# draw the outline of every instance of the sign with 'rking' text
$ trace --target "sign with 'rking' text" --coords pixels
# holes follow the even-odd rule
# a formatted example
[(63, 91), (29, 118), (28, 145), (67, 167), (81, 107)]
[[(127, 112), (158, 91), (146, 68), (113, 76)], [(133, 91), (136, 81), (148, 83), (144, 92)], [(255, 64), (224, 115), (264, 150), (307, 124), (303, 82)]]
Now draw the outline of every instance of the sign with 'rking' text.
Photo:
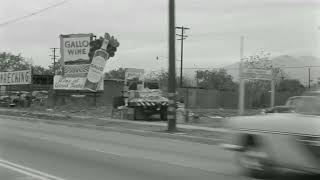
[(70, 62), (85, 61), (89, 61), (89, 57), (88, 54), (90, 50), (90, 42), (92, 35), (93, 34), (72, 34), (70, 35), (60, 35), (61, 59), (62, 58), (63, 63)]
[(31, 70), (23, 70), (25, 71), (21, 71), (5, 72), (0, 72), (0, 85), (12, 85), (27, 84), (31, 84)]

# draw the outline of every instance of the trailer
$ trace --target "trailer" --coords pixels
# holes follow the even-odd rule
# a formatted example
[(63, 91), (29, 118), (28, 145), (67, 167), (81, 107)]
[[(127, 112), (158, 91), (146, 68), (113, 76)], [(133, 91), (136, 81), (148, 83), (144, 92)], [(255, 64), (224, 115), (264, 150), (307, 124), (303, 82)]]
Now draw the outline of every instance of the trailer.
[(137, 90), (130, 90), (128, 99), (127, 106), (134, 109), (134, 112), (133, 116), (134, 120), (142, 119), (144, 120), (148, 120), (150, 116), (154, 115), (155, 114), (160, 114), (160, 119), (163, 120), (167, 120), (168, 99), (164, 97), (161, 90), (157, 89), (151, 89), (145, 88), (147, 89)]

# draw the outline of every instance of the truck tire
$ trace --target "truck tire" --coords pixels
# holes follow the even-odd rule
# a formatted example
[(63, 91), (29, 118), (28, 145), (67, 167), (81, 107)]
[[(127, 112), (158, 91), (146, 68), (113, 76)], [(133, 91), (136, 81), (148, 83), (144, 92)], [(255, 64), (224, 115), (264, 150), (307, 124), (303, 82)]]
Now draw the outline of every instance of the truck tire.
[(166, 121), (168, 119), (167, 116), (168, 115), (167, 110), (167, 106), (161, 106), (160, 113), (160, 118), (161, 120), (165, 120)]

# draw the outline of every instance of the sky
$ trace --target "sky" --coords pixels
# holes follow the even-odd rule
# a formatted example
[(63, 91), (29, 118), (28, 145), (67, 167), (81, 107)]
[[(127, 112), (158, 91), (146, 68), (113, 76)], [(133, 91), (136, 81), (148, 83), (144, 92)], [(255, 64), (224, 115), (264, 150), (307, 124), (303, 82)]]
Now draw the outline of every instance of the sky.
[[(319, 46), (320, 38), (320, 0), (176, 0), (176, 25), (190, 27), (185, 33), (188, 37), (184, 42), (184, 68), (216, 68), (231, 64), (239, 60), (240, 36), (244, 36), (244, 56), (250, 56), (262, 50), (276, 56), (286, 54), (300, 56), (320, 56)], [(118, 68), (140, 68), (152, 70), (167, 68), (168, 60), (168, 0), (69, 0), (61, 5), (30, 17), (8, 24), (0, 25), (0, 52), (10, 52), (31, 59), (34, 64), (46, 66), (52, 63), (51, 56), (51, 48), (55, 47), (59, 48), (59, 34), (91, 33), (101, 36), (106, 32), (115, 36), (121, 43), (115, 56), (106, 63), (106, 70)], [(64, 1), (62, 0), (0, 0), (0, 24), (25, 16), (52, 5)], [(180, 41), (176, 41), (176, 58), (180, 60)]]

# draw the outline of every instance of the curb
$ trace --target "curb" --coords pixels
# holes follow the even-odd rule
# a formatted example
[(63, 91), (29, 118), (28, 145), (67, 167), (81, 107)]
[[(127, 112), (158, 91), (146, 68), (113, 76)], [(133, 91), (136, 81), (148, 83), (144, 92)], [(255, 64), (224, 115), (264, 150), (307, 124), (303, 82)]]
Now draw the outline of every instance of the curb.
[(221, 141), (220, 139), (208, 138), (196, 136), (185, 135), (176, 133), (160, 132), (149, 131), (132, 129), (127, 128), (111, 127), (92, 125), (77, 123), (52, 120), (43, 119), (27, 117), (22, 117), (10, 115), (1, 115), (0, 113), (0, 117), (7, 118), (18, 121), (37, 122), (43, 122), (43, 123), (59, 125), (73, 127), (91, 129), (104, 131), (108, 131), (117, 132), (135, 135), (153, 137), (163, 138), (167, 138), (176, 140), (187, 141), (198, 143), (213, 145), (219, 144)]

